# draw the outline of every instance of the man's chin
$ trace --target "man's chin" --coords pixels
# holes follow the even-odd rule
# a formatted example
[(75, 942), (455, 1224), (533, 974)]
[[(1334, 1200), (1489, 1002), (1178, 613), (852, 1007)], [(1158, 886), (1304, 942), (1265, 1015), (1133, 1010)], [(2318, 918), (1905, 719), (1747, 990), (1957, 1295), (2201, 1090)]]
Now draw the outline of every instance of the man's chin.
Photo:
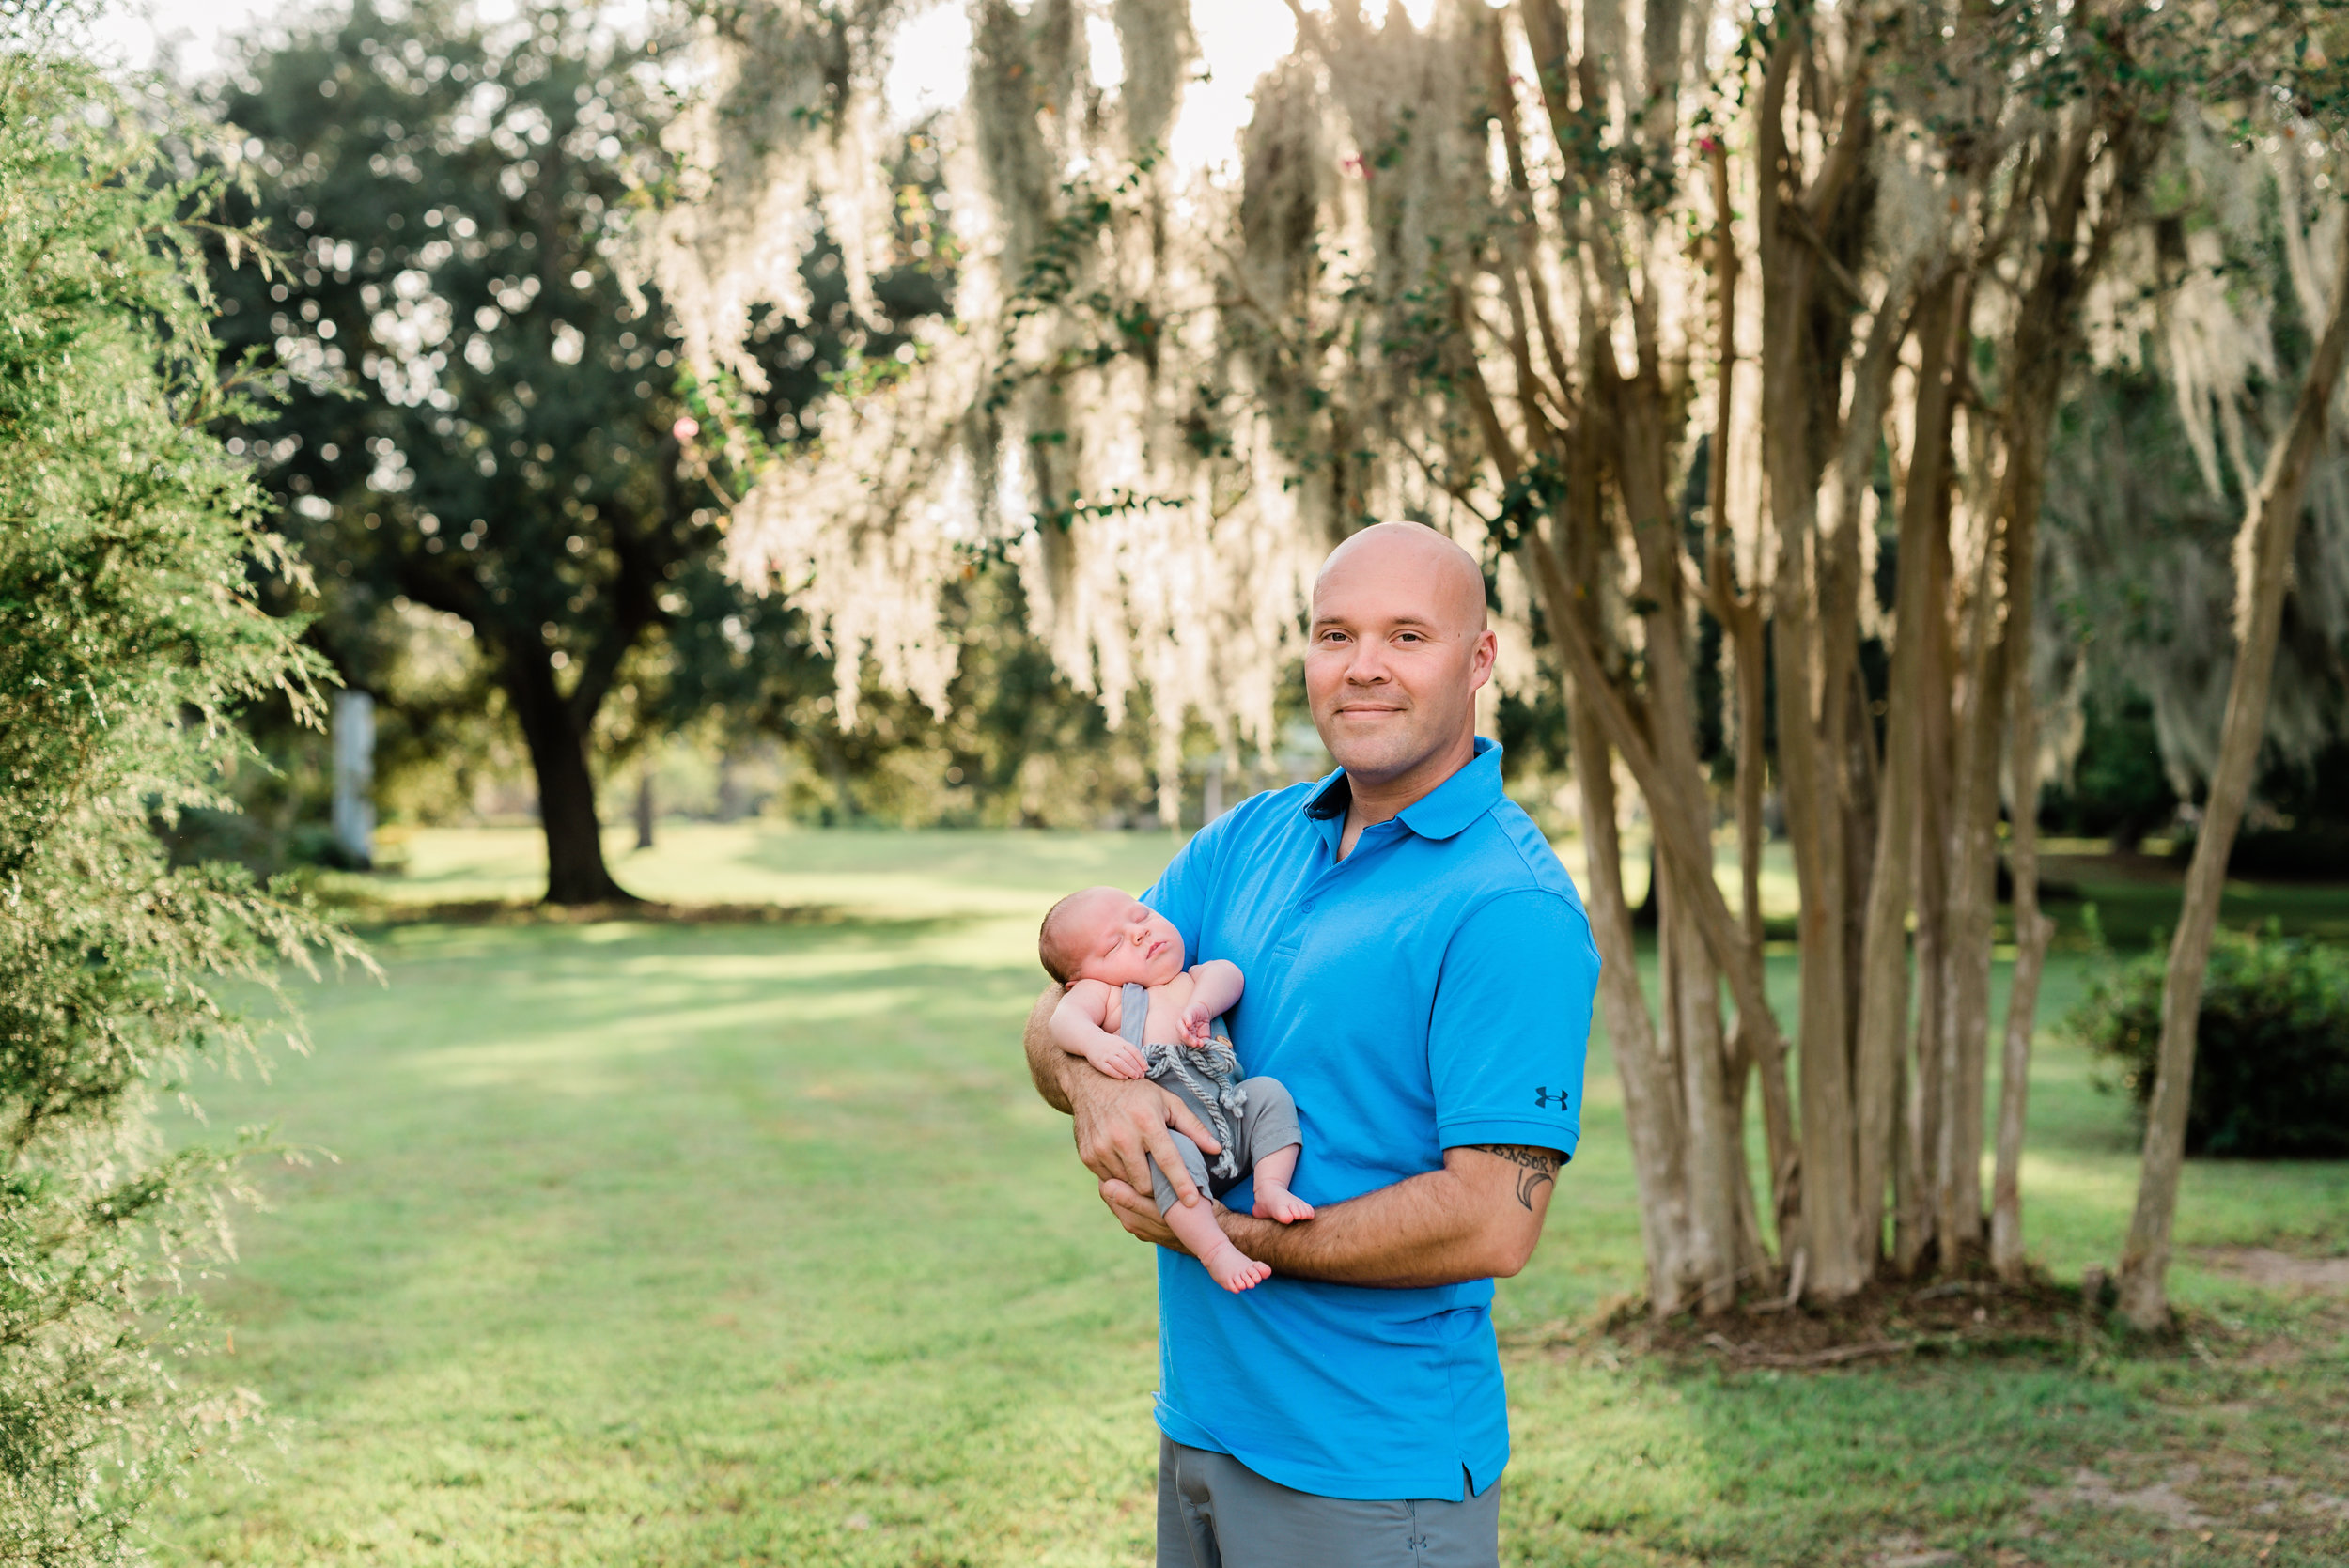
[(1352, 777), (1367, 784), (1379, 784), (1399, 776), (1423, 759), (1423, 755), (1393, 737), (1339, 737), (1341, 743), (1330, 746), (1333, 760)]

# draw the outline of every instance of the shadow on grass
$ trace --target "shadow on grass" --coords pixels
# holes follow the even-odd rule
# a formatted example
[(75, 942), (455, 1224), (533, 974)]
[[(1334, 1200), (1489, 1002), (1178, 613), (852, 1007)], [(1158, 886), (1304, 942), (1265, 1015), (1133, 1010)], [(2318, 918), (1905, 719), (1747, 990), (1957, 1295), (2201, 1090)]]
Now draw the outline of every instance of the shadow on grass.
[(749, 903), (671, 903), (650, 900), (612, 901), (568, 906), (528, 900), (483, 899), (428, 902), (354, 899), (335, 908), (353, 928), (362, 930), (428, 924), (517, 926), (535, 925), (571, 926), (620, 922), (677, 925), (831, 925), (868, 924), (832, 906), (792, 906)]

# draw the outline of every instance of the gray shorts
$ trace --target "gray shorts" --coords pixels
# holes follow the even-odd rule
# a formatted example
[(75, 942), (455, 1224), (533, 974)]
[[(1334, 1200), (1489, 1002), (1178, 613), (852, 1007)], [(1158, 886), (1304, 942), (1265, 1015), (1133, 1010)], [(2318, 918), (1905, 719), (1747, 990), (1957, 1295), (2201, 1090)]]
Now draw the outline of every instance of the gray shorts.
[(1325, 1498), (1290, 1489), (1257, 1474), (1229, 1455), (1179, 1445), (1161, 1436), (1156, 1568), (1498, 1568), (1499, 1483), (1478, 1497), (1468, 1492), (1465, 1470), (1459, 1498), (1374, 1501)]
[[(1244, 1079), (1237, 1085), (1244, 1096), (1240, 1110), (1224, 1112), (1232, 1127), (1232, 1144), (1237, 1162), (1237, 1173), (1227, 1179), (1212, 1174), (1207, 1158), (1189, 1138), (1177, 1134), (1174, 1141), (1193, 1181), (1202, 1191), (1219, 1199), (1248, 1177), (1260, 1158), (1301, 1142), (1299, 1122), (1293, 1096), (1278, 1079), (1262, 1076)], [(1212, 1136), (1215, 1126), (1204, 1103), (1171, 1073), (1159, 1084), (1176, 1096)], [(1153, 1191), (1161, 1215), (1178, 1201), (1174, 1186), (1153, 1158), (1150, 1163)]]

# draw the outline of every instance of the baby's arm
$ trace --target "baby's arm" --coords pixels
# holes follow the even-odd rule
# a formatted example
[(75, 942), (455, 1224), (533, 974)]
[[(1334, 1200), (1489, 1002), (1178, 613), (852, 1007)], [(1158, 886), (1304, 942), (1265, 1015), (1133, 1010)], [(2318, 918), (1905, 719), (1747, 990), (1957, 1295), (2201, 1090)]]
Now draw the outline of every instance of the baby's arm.
[(1239, 1001), (1245, 982), (1237, 966), (1226, 960), (1206, 960), (1193, 967), (1190, 972), (1192, 982), (1192, 998), (1180, 1016), (1185, 1043), (1194, 1046), (1206, 1046), (1212, 1021)]
[(1083, 1057), (1097, 1070), (1112, 1078), (1138, 1079), (1146, 1075), (1143, 1054), (1120, 1036), (1102, 1027), (1110, 1006), (1118, 997), (1104, 982), (1080, 979), (1071, 984), (1051, 1016), (1050, 1032), (1055, 1044), (1069, 1054)]

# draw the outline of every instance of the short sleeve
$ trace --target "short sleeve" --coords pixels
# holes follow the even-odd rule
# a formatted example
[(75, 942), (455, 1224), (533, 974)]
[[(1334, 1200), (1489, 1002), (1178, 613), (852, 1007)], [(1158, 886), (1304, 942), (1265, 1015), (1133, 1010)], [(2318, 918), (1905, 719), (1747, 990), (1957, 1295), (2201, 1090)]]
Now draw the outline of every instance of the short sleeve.
[(1228, 814), (1192, 836), (1141, 897), (1140, 901), (1171, 922), (1179, 933), (1185, 945), (1186, 964), (1197, 964), (1206, 921), (1221, 825), (1231, 819)]
[(1531, 889), (1502, 894), (1478, 907), (1458, 927), (1446, 950), (1430, 1020), (1429, 1060), (1440, 1146), (1511, 1144), (1556, 1148), (1571, 1158), (1579, 1139), (1584, 1070), (1599, 964), (1585, 913), (1569, 894)]

